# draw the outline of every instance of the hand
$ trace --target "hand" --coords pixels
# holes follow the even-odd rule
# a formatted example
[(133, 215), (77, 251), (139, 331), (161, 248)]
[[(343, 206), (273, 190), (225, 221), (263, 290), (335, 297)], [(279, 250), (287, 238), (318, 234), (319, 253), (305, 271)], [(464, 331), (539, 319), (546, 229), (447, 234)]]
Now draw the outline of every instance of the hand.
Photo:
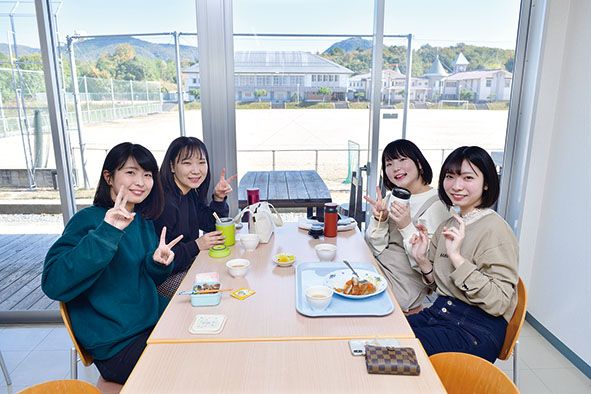
[(424, 225), (420, 224), (417, 227), (419, 234), (413, 234), (409, 242), (412, 246), (412, 255), (415, 260), (420, 267), (424, 272), (428, 272), (431, 268), (430, 263), (426, 256), (429, 241), (428, 230)]
[(225, 240), (225, 236), (222, 235), (222, 231), (211, 231), (213, 232), (206, 233), (202, 236), (196, 239), (195, 241), (200, 251), (201, 250), (205, 250), (210, 249), (213, 245), (223, 244)]
[(104, 221), (117, 228), (120, 230), (124, 230), (133, 220), (136, 214), (135, 212), (129, 212), (126, 208), (127, 198), (127, 187), (121, 186), (113, 207), (106, 212), (105, 216)]
[(223, 168), (219, 180), (215, 187), (213, 191), (215, 201), (223, 201), (226, 196), (233, 190), (229, 183), (237, 178), (237, 174), (234, 175), (227, 179), (225, 179), (225, 168)]
[(442, 233), (445, 238), (445, 243), (448, 256), (452, 262), (455, 268), (458, 268), (464, 261), (460, 254), (460, 250), (465, 236), (465, 224), (462, 219), (455, 213), (451, 216), (453, 216), (459, 224), (459, 228), (453, 227), (444, 227)]
[(160, 238), (160, 242), (158, 247), (155, 251), (153, 255), (153, 260), (158, 263), (168, 266), (172, 262), (174, 258), (174, 253), (172, 249), (183, 237), (183, 235), (180, 235), (172, 241), (166, 245), (166, 227), (163, 227)]
[(372, 205), (372, 213), (375, 219), (379, 221), (385, 221), (388, 216), (388, 212), (385, 206), (385, 201), (383, 200), (379, 186), (376, 186), (376, 191), (377, 201), (373, 201), (368, 195), (363, 197), (368, 203)]
[(410, 204), (403, 205), (397, 201), (394, 201), (390, 208), (389, 216), (397, 225), (399, 229), (405, 228), (407, 226), (411, 223), (410, 210)]

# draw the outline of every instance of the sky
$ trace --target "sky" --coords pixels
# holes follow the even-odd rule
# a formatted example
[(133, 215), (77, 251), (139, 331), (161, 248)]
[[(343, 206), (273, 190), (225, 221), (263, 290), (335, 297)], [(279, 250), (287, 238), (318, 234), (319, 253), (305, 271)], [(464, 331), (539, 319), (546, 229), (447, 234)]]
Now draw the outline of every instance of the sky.
[[(414, 34), (413, 46), (417, 48), (425, 44), (436, 46), (449, 46), (461, 42), (469, 44), (510, 49), (515, 47), (520, 4), (520, 0), (404, 0), (386, 0), (385, 13), (385, 34), (396, 35)], [(371, 34), (373, 29), (373, 0), (233, 0), (234, 33), (264, 33)], [(171, 32), (196, 32), (195, 0), (63, 0), (58, 16), (60, 41), (65, 41), (65, 37), (76, 32), (80, 34), (113, 34)], [(235, 38), (235, 50), (291, 50), (324, 51), (333, 43), (345, 38)], [(15, 17), (15, 30), (18, 44), (39, 48), (35, 17)], [(6, 15), (13, 7), (8, 4), (0, 4), (0, 43), (7, 43), (10, 29), (10, 19)], [(16, 13), (35, 14), (34, 5), (25, 3), (18, 6)], [(196, 37), (186, 36), (181, 38), (181, 44), (196, 45)], [(396, 38), (387, 38), (385, 45), (405, 44), (404, 40)], [(172, 43), (172, 37), (166, 37), (148, 40), (165, 43)]]

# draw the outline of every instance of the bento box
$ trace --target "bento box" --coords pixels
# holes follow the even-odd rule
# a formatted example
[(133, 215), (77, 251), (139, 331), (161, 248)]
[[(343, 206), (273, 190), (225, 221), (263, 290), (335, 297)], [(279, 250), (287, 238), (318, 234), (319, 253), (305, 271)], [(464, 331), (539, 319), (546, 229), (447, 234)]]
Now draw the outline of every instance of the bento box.
[[(218, 291), (219, 292), (214, 293), (196, 294), (191, 294), (191, 305), (196, 307), (197, 306), (214, 306), (220, 303), (222, 293)], [(208, 282), (198, 282), (194, 284), (192, 291), (197, 292), (207, 290), (217, 290), (221, 289), (221, 282), (215, 281)]]

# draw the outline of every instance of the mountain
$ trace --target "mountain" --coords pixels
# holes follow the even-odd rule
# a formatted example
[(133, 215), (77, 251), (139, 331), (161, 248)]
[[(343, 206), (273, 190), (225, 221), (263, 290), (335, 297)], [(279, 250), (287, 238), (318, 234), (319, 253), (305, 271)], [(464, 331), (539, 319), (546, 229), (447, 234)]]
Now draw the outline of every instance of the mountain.
[(322, 53), (324, 54), (328, 54), (332, 53), (331, 50), (334, 51), (335, 48), (340, 48), (346, 53), (357, 50), (358, 48), (362, 48), (363, 50), (372, 49), (372, 41), (357, 37), (353, 38), (350, 38), (336, 43), (330, 46), (327, 50)]
[[(154, 43), (131, 37), (106, 37), (90, 39), (75, 43), (75, 55), (78, 60), (85, 62), (90, 60), (95, 61), (106, 52), (113, 54), (117, 46), (121, 44), (128, 44), (135, 50), (136, 54), (150, 60), (158, 58), (164, 60), (175, 58), (175, 47), (173, 43), (167, 44)], [(187, 59), (196, 61), (198, 56), (198, 50), (196, 46), (180, 45), (179, 48), (181, 59)], [(34, 48), (18, 45), (18, 56), (41, 52), (38, 48)], [(0, 44), (0, 52), (8, 54), (8, 44)], [(171, 42), (174, 39), (170, 37)]]
[[(75, 43), (75, 52), (76, 58), (82, 61), (86, 61), (91, 60), (95, 61), (106, 52), (113, 54), (117, 46), (121, 44), (128, 44), (135, 50), (136, 54), (150, 60), (158, 58), (164, 60), (175, 58), (175, 47), (173, 43), (169, 44), (154, 43), (131, 37), (106, 37), (104, 38), (95, 38)], [(196, 61), (198, 56), (198, 50), (196, 46), (181, 45), (179, 47), (181, 59), (187, 59)]]
[[(19, 56), (26, 55), (28, 55), (41, 52), (39, 48), (34, 48), (22, 45), (18, 45), (17, 47), (18, 53)], [(2, 43), (0, 43), (0, 52), (5, 54), (8, 55), (9, 51), (9, 49), (8, 44)], [(14, 52), (14, 47), (13, 50)]]

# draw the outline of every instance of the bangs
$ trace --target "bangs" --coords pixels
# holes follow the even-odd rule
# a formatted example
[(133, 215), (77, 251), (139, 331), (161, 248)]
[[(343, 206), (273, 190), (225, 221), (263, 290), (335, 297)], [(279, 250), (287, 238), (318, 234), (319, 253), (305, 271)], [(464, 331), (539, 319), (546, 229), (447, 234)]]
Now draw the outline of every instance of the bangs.
[(414, 153), (407, 144), (396, 144), (384, 152), (384, 156), (385, 160), (394, 160), (399, 159), (402, 157), (407, 158), (411, 158), (414, 162), (415, 157)]
[(191, 143), (182, 148), (182, 149), (177, 156), (176, 161), (178, 163), (184, 160), (189, 159), (194, 156), (199, 159), (205, 158), (205, 153), (199, 145), (195, 143)]
[(152, 172), (153, 176), (158, 174), (158, 165), (153, 155), (147, 149), (140, 145), (135, 144), (129, 156), (119, 167), (120, 170), (129, 158), (135, 159), (138, 164), (143, 170)]

